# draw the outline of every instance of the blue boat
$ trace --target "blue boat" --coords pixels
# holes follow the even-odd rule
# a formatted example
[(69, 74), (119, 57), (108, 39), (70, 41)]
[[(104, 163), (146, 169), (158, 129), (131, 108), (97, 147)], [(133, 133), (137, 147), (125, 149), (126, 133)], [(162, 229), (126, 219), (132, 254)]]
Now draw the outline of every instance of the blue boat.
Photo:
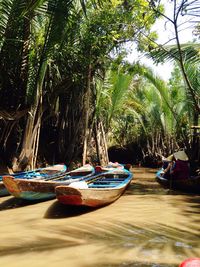
[[(41, 177), (46, 179), (55, 178), (60, 176), (67, 172), (67, 166), (63, 164), (55, 164), (57, 165), (47, 166), (49, 167), (40, 168), (30, 171), (20, 172), (12, 174), (8, 174), (15, 179), (17, 178), (28, 179), (26, 180), (33, 179), (37, 179)], [(8, 175), (6, 174), (0, 176), (0, 196), (5, 196), (10, 194), (3, 182), (3, 176)]]
[(33, 179), (26, 179), (25, 177), (21, 177), (3, 176), (3, 182), (10, 194), (18, 198), (34, 201), (35, 200), (46, 200), (51, 199), (56, 197), (55, 192), (55, 187), (59, 185), (67, 185), (74, 181), (78, 181), (86, 178), (92, 175), (94, 175), (95, 171), (94, 167), (88, 164), (81, 167), (71, 171), (65, 172), (61, 175), (52, 177), (44, 177), (40, 176)]
[(163, 177), (163, 169), (160, 169), (156, 174), (156, 181), (164, 188), (181, 191), (184, 192), (189, 193), (193, 193), (200, 194), (200, 175), (192, 176), (188, 177), (184, 179), (176, 179), (175, 177), (167, 179), (168, 178)]
[(58, 201), (66, 205), (87, 206), (94, 207), (98, 207), (107, 205), (113, 202), (119, 198), (123, 193), (127, 187), (130, 183), (133, 177), (133, 173), (125, 169), (121, 168), (117, 168), (109, 171), (105, 173), (101, 173), (87, 179), (83, 181), (73, 183), (68, 186), (62, 185), (56, 187), (56, 196)]

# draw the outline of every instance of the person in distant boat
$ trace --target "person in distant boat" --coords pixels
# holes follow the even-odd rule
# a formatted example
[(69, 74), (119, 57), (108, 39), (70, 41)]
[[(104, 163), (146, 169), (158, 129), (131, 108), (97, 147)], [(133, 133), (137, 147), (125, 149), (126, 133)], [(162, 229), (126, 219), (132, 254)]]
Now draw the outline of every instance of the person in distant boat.
[(185, 179), (189, 178), (189, 161), (188, 157), (184, 151), (177, 151), (179, 152), (175, 152), (173, 155), (175, 159), (175, 161), (171, 169), (170, 174), (172, 178), (173, 179), (177, 179), (175, 180), (181, 179)]
[(162, 176), (167, 179), (171, 178), (170, 177), (170, 173), (174, 163), (174, 156), (173, 154), (167, 157), (168, 158), (163, 158), (162, 161), (163, 161), (163, 165), (162, 167), (163, 171)]

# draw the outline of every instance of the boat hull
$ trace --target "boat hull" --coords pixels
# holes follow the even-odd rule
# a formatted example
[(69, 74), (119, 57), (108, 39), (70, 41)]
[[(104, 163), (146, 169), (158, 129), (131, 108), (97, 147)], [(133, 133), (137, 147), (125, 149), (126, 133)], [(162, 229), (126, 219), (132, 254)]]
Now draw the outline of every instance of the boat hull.
[[(54, 178), (59, 177), (65, 174), (67, 170), (67, 169), (66, 165), (62, 164), (57, 164), (55, 165), (49, 166), (47, 167), (34, 170), (30, 171), (21, 172), (10, 175), (12, 177), (15, 179), (19, 179), (18, 178), (30, 180), (30, 179), (47, 178), (47, 179), (51, 177)], [(4, 175), (2, 176), (0, 176), (0, 197), (10, 195), (10, 194), (3, 182), (3, 176), (6, 176)]]
[(11, 176), (3, 176), (3, 182), (9, 193), (17, 198), (20, 198), (33, 201), (34, 200), (47, 200), (52, 199), (56, 197), (55, 192), (55, 187), (59, 185), (69, 185), (71, 182), (80, 180), (85, 178), (94, 173), (94, 168), (88, 168), (88, 166), (85, 170), (81, 167), (81, 171), (77, 169), (77, 171), (73, 171), (72, 170), (71, 175), (63, 176), (47, 180), (41, 178), (37, 179), (25, 179), (15, 178)]
[[(66, 174), (67, 169), (66, 165), (62, 164), (58, 164), (54, 165), (42, 168), (29, 171), (19, 172), (14, 173), (9, 175), (16, 178), (22, 178), (31, 179), (39, 177), (56, 177), (64, 174), (65, 172)], [(5, 174), (0, 176), (0, 181), (2, 181), (2, 177), (8, 174)]]
[(200, 176), (196, 176), (184, 179), (177, 180), (175, 179), (166, 179), (161, 175), (162, 171), (163, 170), (161, 170), (157, 172), (156, 177), (157, 182), (163, 186), (165, 188), (182, 191), (188, 193), (195, 193), (200, 194)]
[(111, 203), (115, 201), (122, 195), (126, 188), (127, 187), (125, 187), (118, 189), (78, 189), (71, 187), (62, 186), (58, 186), (57, 188), (56, 186), (56, 194), (58, 201), (62, 203), (63, 204), (68, 205), (83, 206), (98, 207), (103, 206)]
[[(111, 203), (117, 200), (124, 192), (126, 188), (130, 183), (132, 179), (132, 175), (130, 172), (121, 171), (119, 177), (114, 177), (118, 175), (117, 171), (113, 173), (111, 172), (104, 175), (104, 176), (100, 175), (93, 180), (92, 182), (88, 181), (90, 186), (87, 188), (81, 188), (81, 186), (74, 184), (74, 186), (56, 186), (56, 196), (59, 202), (66, 205), (87, 206), (94, 207), (98, 207), (106, 205)], [(127, 177), (123, 181), (122, 176), (124, 175), (123, 172), (124, 172)]]
[(59, 183), (48, 181), (46, 182), (44, 181), (27, 180), (23, 179), (16, 179), (10, 176), (4, 176), (3, 179), (4, 184), (10, 193), (12, 195), (16, 197), (16, 198), (20, 198), (28, 200), (42, 200), (55, 198), (55, 188), (58, 184)]

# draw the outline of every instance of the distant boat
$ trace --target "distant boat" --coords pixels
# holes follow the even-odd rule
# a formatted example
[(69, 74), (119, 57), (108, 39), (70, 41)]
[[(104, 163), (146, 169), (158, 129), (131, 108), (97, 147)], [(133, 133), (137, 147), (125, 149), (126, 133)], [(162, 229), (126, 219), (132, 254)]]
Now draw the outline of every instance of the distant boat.
[(61, 185), (56, 187), (56, 196), (59, 202), (68, 205), (85, 206), (98, 207), (106, 205), (115, 201), (122, 195), (126, 188), (130, 183), (133, 177), (132, 173), (122, 168), (115, 168), (117, 169), (112, 169), (106, 173), (103, 173), (89, 178), (81, 182), (73, 183), (68, 186)]
[(196, 176), (192, 176), (188, 178), (182, 179), (167, 179), (163, 177), (162, 176), (163, 171), (161, 168), (156, 174), (156, 178), (157, 182), (163, 186), (165, 188), (174, 189), (172, 190), (177, 190), (190, 193), (195, 193), (199, 194), (200, 192), (200, 175)]
[(65, 185), (69, 184), (74, 181), (78, 181), (90, 176), (94, 174), (95, 170), (93, 166), (88, 164), (81, 167), (71, 171), (67, 172), (55, 177), (42, 177), (42, 176), (32, 179), (25, 179), (25, 177), (14, 177), (6, 175), (7, 176), (3, 176), (3, 182), (10, 194), (18, 198), (29, 200), (47, 200), (56, 197), (55, 192), (55, 187), (58, 185)]
[(0, 178), (0, 196), (4, 196), (9, 195), (9, 192), (5, 186), (3, 182), (3, 176), (10, 176), (16, 179), (17, 178), (30, 179), (46, 178), (54, 178), (59, 177), (59, 176), (64, 174), (67, 170), (67, 166), (63, 164), (57, 164), (55, 165), (54, 165), (29, 171), (19, 172), (12, 174), (6, 175), (1, 175)]

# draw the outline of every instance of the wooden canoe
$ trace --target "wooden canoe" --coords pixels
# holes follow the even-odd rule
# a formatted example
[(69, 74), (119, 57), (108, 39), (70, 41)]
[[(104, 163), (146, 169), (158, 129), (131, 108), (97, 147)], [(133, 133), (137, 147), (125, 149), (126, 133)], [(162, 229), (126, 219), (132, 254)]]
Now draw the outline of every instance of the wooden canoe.
[(57, 177), (39, 177), (32, 179), (18, 178), (10, 176), (3, 176), (3, 182), (10, 194), (18, 198), (29, 200), (46, 200), (51, 199), (55, 197), (55, 187), (58, 185), (65, 185), (69, 184), (74, 181), (78, 181), (88, 177), (95, 173), (95, 168), (90, 165), (86, 165), (81, 167), (63, 174)]
[(94, 176), (82, 182), (74, 183), (68, 186), (61, 185), (56, 187), (56, 196), (59, 202), (68, 205), (88, 206), (93, 207), (98, 207), (106, 205), (111, 203), (118, 199), (123, 193), (131, 181), (133, 177), (132, 173), (124, 169), (116, 169), (105, 173)]
[(162, 176), (163, 171), (161, 168), (156, 174), (156, 178), (157, 182), (163, 186), (165, 188), (174, 189), (172, 190), (177, 190), (189, 193), (195, 193), (199, 194), (200, 192), (200, 176), (193, 176), (189, 178), (176, 180), (177, 179), (167, 179), (163, 177)]
[[(49, 179), (50, 178), (55, 178), (60, 176), (66, 173), (67, 169), (66, 165), (62, 164), (58, 164), (50, 166), (43, 168), (41, 168), (29, 171), (15, 173), (13, 174), (9, 174), (9, 176), (11, 176), (16, 179), (17, 178), (27, 179), (31, 179), (40, 178), (40, 177)], [(7, 176), (7, 174), (5, 175), (1, 175), (0, 178), (0, 196), (5, 196), (10, 194), (3, 182), (3, 176)]]

